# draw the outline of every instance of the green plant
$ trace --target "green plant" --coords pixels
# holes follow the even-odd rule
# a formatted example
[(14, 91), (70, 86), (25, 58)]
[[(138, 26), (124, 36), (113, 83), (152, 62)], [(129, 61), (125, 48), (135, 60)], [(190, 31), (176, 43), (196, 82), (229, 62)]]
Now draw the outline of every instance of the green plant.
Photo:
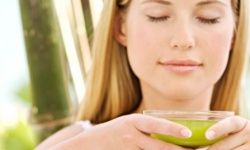
[(36, 143), (36, 139), (30, 127), (25, 121), (21, 120), (14, 126), (10, 127), (5, 127), (2, 125), (0, 125), (1, 128), (4, 129), (4, 132), (0, 133), (0, 140), (1, 138), (0, 145), (0, 150), (33, 150), (35, 147)]

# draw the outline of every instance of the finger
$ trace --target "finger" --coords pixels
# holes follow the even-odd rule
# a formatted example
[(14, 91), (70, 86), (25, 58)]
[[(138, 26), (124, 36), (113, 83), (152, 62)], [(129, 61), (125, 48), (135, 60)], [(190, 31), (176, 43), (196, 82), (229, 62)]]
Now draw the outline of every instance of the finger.
[(246, 126), (247, 122), (247, 120), (241, 117), (237, 116), (232, 116), (234, 117), (229, 117), (221, 121), (220, 121), (208, 129), (206, 133), (206, 138), (210, 140), (212, 140), (218, 137), (230, 134), (236, 133), (242, 130)]
[(208, 150), (210, 148), (208, 147), (205, 147), (196, 149), (194, 150)]
[(192, 149), (185, 148), (172, 144), (168, 143), (155, 139), (152, 138), (146, 135), (143, 135), (143, 134), (138, 138), (136, 139), (138, 139), (137, 143), (140, 149), (147, 150), (164, 150), (162, 149), (171, 150), (190, 150)]
[(234, 149), (235, 150), (249, 150), (250, 148), (250, 143), (247, 143), (239, 147)]
[(237, 134), (230, 136), (229, 136), (222, 140), (216, 143), (209, 148), (209, 150), (222, 150), (235, 149), (235, 148), (240, 146), (244, 144), (246, 140), (247, 139), (242, 139), (242, 134), (238, 133)]
[[(235, 150), (236, 148), (241, 146), (250, 141), (250, 124), (247, 124), (245, 128), (240, 132), (233, 134), (229, 136), (228, 136), (220, 141), (211, 146), (209, 150), (224, 150), (233, 149)], [(250, 149), (249, 146), (248, 149)]]
[(173, 136), (178, 137), (186, 138), (191, 137), (192, 134), (190, 130), (186, 127), (180, 124), (167, 120), (166, 119), (149, 116), (143, 115), (132, 115), (131, 120), (132, 123), (139, 131), (150, 134), (153, 133), (159, 133)]

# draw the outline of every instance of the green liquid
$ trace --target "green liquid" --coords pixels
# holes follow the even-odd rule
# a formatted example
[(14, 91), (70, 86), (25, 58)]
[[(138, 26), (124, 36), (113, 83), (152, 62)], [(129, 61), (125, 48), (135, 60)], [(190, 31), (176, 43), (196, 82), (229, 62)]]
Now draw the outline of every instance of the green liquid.
[(192, 136), (189, 138), (178, 138), (171, 136), (159, 134), (152, 134), (151, 136), (157, 139), (162, 140), (166, 142), (181, 146), (191, 148), (197, 148), (207, 146), (213, 144), (221, 139), (222, 137), (212, 140), (208, 140), (205, 136), (206, 130), (218, 121), (208, 120), (171, 120), (177, 123), (181, 124), (189, 128), (192, 132)]

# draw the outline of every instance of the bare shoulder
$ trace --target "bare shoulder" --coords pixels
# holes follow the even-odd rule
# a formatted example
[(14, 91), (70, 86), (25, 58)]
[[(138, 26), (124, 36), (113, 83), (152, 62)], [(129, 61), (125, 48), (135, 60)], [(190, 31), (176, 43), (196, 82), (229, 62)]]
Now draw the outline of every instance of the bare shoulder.
[(38, 150), (43, 150), (48, 149), (55, 145), (71, 138), (77, 135), (82, 132), (86, 129), (90, 127), (92, 125), (87, 121), (81, 121), (64, 128), (61, 130), (57, 132), (48, 138), (46, 139), (35, 148)]

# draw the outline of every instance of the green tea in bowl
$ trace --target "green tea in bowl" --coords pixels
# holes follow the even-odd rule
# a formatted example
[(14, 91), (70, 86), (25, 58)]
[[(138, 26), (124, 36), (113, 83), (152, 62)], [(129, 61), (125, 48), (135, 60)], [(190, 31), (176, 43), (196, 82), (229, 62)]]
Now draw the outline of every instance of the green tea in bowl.
[(183, 125), (187, 127), (191, 130), (192, 134), (192, 136), (188, 138), (179, 138), (171, 136), (158, 133), (155, 133), (151, 135), (153, 137), (160, 140), (177, 145), (184, 147), (192, 148), (196, 148), (208, 146), (217, 142), (223, 138), (224, 137), (219, 137), (213, 140), (208, 140), (205, 135), (207, 129), (211, 127), (212, 125), (221, 120), (234, 115), (234, 112), (226, 111), (202, 111), (198, 112), (182, 111), (172, 111), (150, 110), (144, 110), (143, 114), (166, 119)]

